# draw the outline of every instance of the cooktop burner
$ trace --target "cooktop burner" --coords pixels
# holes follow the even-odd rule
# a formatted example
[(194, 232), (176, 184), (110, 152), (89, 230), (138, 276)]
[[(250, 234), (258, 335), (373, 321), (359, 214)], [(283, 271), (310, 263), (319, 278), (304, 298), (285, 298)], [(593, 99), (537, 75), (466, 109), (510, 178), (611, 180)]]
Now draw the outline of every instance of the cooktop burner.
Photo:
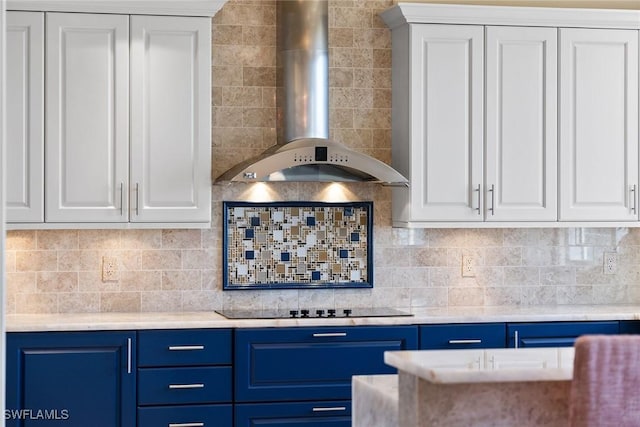
[(271, 319), (294, 318), (329, 318), (384, 317), (413, 316), (410, 313), (391, 308), (362, 308), (344, 309), (274, 309), (252, 310), (216, 310), (216, 312), (229, 319)]

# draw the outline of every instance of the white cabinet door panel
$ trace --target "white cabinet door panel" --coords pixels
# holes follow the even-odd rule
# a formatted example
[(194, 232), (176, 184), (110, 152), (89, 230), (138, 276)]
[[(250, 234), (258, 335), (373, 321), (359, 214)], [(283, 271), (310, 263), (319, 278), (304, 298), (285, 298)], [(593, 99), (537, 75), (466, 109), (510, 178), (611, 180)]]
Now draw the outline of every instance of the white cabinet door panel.
[(5, 183), (6, 218), (7, 222), (44, 222), (44, 79), (44, 12), (7, 12), (6, 67), (6, 115), (7, 120), (6, 137)]
[(638, 31), (631, 30), (573, 29), (560, 29), (560, 84), (561, 88), (560, 105), (560, 154), (561, 200), (560, 219), (566, 221), (577, 220), (637, 220), (638, 150)]
[(482, 181), (483, 145), (483, 26), (443, 25), (412, 25), (411, 30), (411, 132), (412, 150), (410, 162), (411, 176), (411, 210), (413, 219), (420, 221), (482, 221), (482, 214), (478, 189)]
[(166, 221), (187, 222), (210, 221), (211, 160), (210, 97), (205, 95), (210, 91), (210, 23), (208, 18), (132, 16), (131, 21), (131, 88), (132, 92), (131, 111), (131, 184), (132, 188), (131, 221), (152, 222)]
[(486, 32), (486, 194), (485, 210), (487, 221), (555, 221), (557, 216), (557, 30), (553, 28), (515, 27), (487, 27)]
[(128, 147), (129, 133), (128, 91), (129, 61), (128, 16), (48, 13), (47, 18), (47, 70), (46, 93), (47, 97), (46, 140), (46, 220), (50, 222), (115, 222), (127, 220)]

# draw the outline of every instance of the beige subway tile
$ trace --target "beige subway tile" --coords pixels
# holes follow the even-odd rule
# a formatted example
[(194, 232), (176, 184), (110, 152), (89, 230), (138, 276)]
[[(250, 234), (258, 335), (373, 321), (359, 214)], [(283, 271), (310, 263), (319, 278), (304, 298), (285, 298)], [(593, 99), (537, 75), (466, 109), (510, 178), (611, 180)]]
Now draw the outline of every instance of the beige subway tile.
[(505, 286), (534, 286), (540, 284), (540, 269), (537, 267), (504, 267), (504, 282)]
[(358, 108), (354, 110), (354, 127), (359, 128), (382, 128), (391, 129), (391, 118), (387, 109), (371, 108)]
[(262, 309), (269, 310), (273, 310), (278, 309), (282, 310), (298, 308), (298, 302), (299, 294), (298, 290), (294, 289), (292, 290), (275, 290), (262, 293), (261, 298)]
[(79, 271), (100, 270), (102, 265), (101, 252), (96, 250), (72, 250), (68, 251), (58, 251), (58, 271)]
[(240, 86), (243, 84), (243, 69), (242, 64), (228, 65), (216, 65), (212, 66), (212, 86), (215, 87)]
[(140, 312), (178, 312), (182, 311), (182, 293), (179, 291), (147, 291), (141, 293), (141, 305)]
[(265, 12), (263, 7), (256, 7), (256, 5), (246, 4), (235, 2), (228, 2), (223, 9), (224, 14), (221, 18), (224, 20), (219, 24), (248, 26), (251, 25), (264, 25), (264, 14)]
[(427, 267), (436, 266), (447, 266), (448, 263), (447, 250), (446, 248), (417, 248), (413, 250), (413, 257), (412, 264), (416, 266), (423, 266)]
[(392, 135), (391, 129), (372, 129), (372, 142), (371, 146), (378, 148), (390, 147), (392, 138), (391, 133)]
[(351, 28), (331, 28), (329, 32), (329, 46), (334, 47), (353, 47), (353, 38), (354, 30)]
[(202, 290), (202, 274), (200, 270), (171, 270), (162, 272), (162, 290)]
[(100, 312), (100, 293), (60, 293), (58, 296), (58, 311), (61, 313), (96, 313)]
[(78, 249), (79, 245), (78, 236), (78, 230), (40, 230), (36, 232), (37, 248), (43, 250), (59, 250)]
[(162, 249), (197, 249), (201, 247), (202, 239), (201, 231), (198, 229), (190, 230), (188, 229), (184, 230), (177, 229), (173, 230), (162, 230)]
[(356, 106), (354, 98), (354, 91), (350, 88), (345, 88), (339, 87), (337, 88), (330, 88), (330, 93), (331, 105), (335, 108), (352, 108)]
[(369, 68), (360, 67), (356, 68), (352, 68), (353, 72), (353, 86), (357, 88), (375, 88), (374, 81), (373, 73), (373, 69)]
[(139, 229), (132, 229), (130, 230), (122, 230), (121, 245), (120, 249), (149, 249), (160, 248), (162, 244), (162, 230), (152, 229), (153, 230)]
[(446, 307), (448, 302), (448, 294), (447, 289), (443, 288), (410, 288), (411, 308)]
[(182, 291), (183, 308), (182, 306), (183, 311), (205, 311), (209, 312), (222, 309), (222, 297), (221, 293), (216, 293), (207, 290), (207, 291)]
[(222, 268), (218, 269), (207, 269), (202, 271), (203, 278), (203, 282), (202, 289), (205, 290), (222, 290), (223, 285), (222, 274)]
[(20, 293), (22, 294), (15, 294), (16, 312), (22, 314), (37, 314), (58, 313), (58, 308), (57, 293)]
[(141, 312), (141, 292), (119, 292), (115, 293), (105, 292), (100, 294), (100, 312)]
[(216, 47), (219, 45), (241, 45), (243, 38), (243, 27), (240, 25), (212, 25), (212, 44)]
[(362, 48), (389, 49), (391, 48), (391, 36), (388, 29), (380, 28), (370, 28), (359, 31), (354, 31), (354, 46)]
[(118, 249), (121, 245), (121, 230), (79, 230), (79, 249)]
[(243, 107), (213, 107), (213, 127), (226, 127), (233, 128), (242, 127)]
[(235, 290), (232, 292), (223, 292), (223, 309), (254, 309), (262, 306), (261, 299), (261, 294), (265, 291), (247, 290)]
[(372, 63), (373, 68), (391, 68), (392, 62), (391, 49), (373, 49), (373, 65)]
[(7, 295), (21, 293), (32, 293), (36, 292), (36, 272), (7, 272), (6, 275), (6, 291)]
[(242, 115), (242, 121), (244, 127), (271, 127), (275, 126), (276, 112), (274, 108), (265, 108), (261, 107), (257, 108), (245, 107), (247, 108), (243, 108)]
[(589, 285), (576, 285), (562, 286), (556, 286), (557, 294), (557, 303), (561, 305), (571, 305), (592, 304), (594, 303), (593, 296), (593, 287)]
[(6, 250), (30, 250), (36, 248), (36, 231), (28, 230), (14, 230), (12, 231), (7, 231), (6, 238)]
[[(390, 243), (395, 246), (403, 246), (426, 247), (428, 244), (428, 230), (415, 228), (414, 229), (404, 228), (392, 228), (392, 239)], [(386, 208), (385, 211), (389, 211)]]
[(371, 107), (376, 108), (383, 108), (387, 109), (391, 107), (391, 89), (377, 89), (372, 91), (372, 100)]
[(551, 267), (544, 267), (540, 269), (540, 285), (567, 285), (576, 284), (576, 270), (574, 267), (564, 266), (555, 266)]
[[(355, 62), (354, 61), (353, 48), (339, 47), (329, 47), (329, 64), (330, 68), (349, 68), (354, 67)], [(364, 67), (366, 65), (358, 65)]]
[(275, 66), (256, 66), (253, 64), (248, 64), (242, 68), (242, 85), (246, 87), (254, 86), (259, 87), (276, 87), (276, 70)]
[(354, 77), (353, 68), (344, 68), (336, 67), (330, 69), (329, 73), (330, 83), (330, 87), (353, 87), (354, 81)]
[(373, 69), (373, 87), (380, 88), (391, 88), (391, 69), (381, 68)]
[(370, 28), (372, 24), (372, 19), (370, 11), (367, 9), (351, 8), (334, 8), (332, 15), (334, 18), (331, 23), (331, 28), (334, 29), (342, 28), (357, 29), (357, 31), (362, 31), (366, 28)]
[(4, 259), (5, 265), (5, 271), (8, 272), (15, 272), (16, 270), (16, 252), (14, 251), (5, 251), (5, 255)]
[(114, 293), (120, 291), (120, 285), (119, 281), (102, 281), (102, 273), (99, 271), (82, 271), (78, 273), (78, 289), (80, 293)]
[(259, 46), (276, 46), (276, 30), (275, 26), (266, 26), (263, 25), (259, 26), (243, 26), (242, 31), (242, 41), (244, 45)]
[(592, 287), (593, 303), (596, 304), (624, 304), (628, 303), (629, 297), (628, 290), (628, 286), (624, 285), (598, 285)]
[(4, 311), (6, 315), (17, 314), (16, 307), (16, 300), (15, 295), (11, 294), (7, 294), (5, 300)]
[(460, 288), (453, 288), (448, 290), (448, 306), (481, 306), (485, 305), (484, 289), (476, 288), (458, 287)]
[(331, 108), (330, 111), (330, 122), (334, 128), (353, 128), (354, 123), (353, 119), (354, 115), (354, 110), (347, 108)]
[(489, 247), (484, 250), (485, 265), (490, 266), (518, 266), (522, 265), (522, 247)]
[(412, 290), (408, 288), (374, 288), (371, 291), (372, 296), (371, 307), (390, 307), (407, 308), (411, 306), (411, 294)]
[(485, 287), (484, 305), (489, 306), (515, 306), (520, 304), (521, 298), (521, 288), (517, 287)]
[[(358, 308), (373, 307), (373, 289), (336, 289), (334, 293), (335, 308), (339, 310), (346, 308)], [(306, 307), (301, 304), (301, 308)]]
[(16, 271), (57, 271), (57, 255), (56, 251), (41, 251), (20, 251), (16, 252)]
[(36, 279), (36, 287), (39, 292), (73, 292), (78, 290), (78, 272), (38, 272)]
[(140, 291), (161, 290), (162, 276), (161, 271), (155, 270), (157, 271), (123, 271), (120, 275), (120, 289), (125, 292), (136, 291)]
[(394, 288), (425, 288), (429, 286), (429, 279), (430, 269), (425, 267), (388, 267), (384, 270), (391, 271), (391, 283)]
[(407, 267), (411, 266), (411, 248), (382, 248), (374, 248), (374, 265), (384, 267)]
[(499, 267), (491, 267), (477, 266), (476, 269), (475, 281), (477, 285), (484, 288), (491, 287), (501, 287), (505, 285), (505, 278), (504, 280), (505, 273), (503, 268)]
[[(261, 87), (262, 95), (262, 106), (269, 108), (277, 108), (276, 95), (276, 87)], [(272, 130), (275, 138), (275, 127)]]
[(557, 305), (557, 296), (556, 292), (557, 288), (554, 286), (524, 286), (520, 287), (521, 293), (521, 305)]
[(212, 248), (210, 249), (184, 250), (182, 253), (183, 261), (183, 269), (203, 269), (212, 268), (216, 263), (221, 262), (219, 258), (220, 254), (218, 250)]

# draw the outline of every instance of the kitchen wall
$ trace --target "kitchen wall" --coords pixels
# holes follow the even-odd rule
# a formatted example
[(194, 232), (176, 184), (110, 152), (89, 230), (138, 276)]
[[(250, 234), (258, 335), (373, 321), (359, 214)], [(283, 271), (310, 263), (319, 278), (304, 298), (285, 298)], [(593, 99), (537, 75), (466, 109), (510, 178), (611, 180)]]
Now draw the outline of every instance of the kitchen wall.
[[(213, 310), (224, 307), (386, 306), (411, 307), (640, 303), (640, 229), (479, 229), (417, 230), (391, 228), (390, 189), (367, 184), (331, 185), (291, 183), (253, 186), (238, 184), (213, 187), (213, 228), (206, 230), (69, 230), (8, 232), (6, 256), (7, 280), (7, 313)], [(373, 200), (375, 208), (374, 289), (222, 291), (221, 204), (223, 200), (343, 200)], [(213, 149), (214, 177), (238, 161), (256, 154), (275, 143), (275, 1), (230, 0), (213, 20)], [(390, 121), (390, 33), (376, 14), (393, 4), (391, 0), (330, 1), (330, 20), (331, 137), (389, 163), (391, 152)], [(101, 258), (106, 255), (119, 258), (119, 281), (101, 281)], [(618, 252), (618, 274), (602, 274), (603, 251)], [(478, 264), (475, 278), (461, 278), (461, 255), (471, 254)]]

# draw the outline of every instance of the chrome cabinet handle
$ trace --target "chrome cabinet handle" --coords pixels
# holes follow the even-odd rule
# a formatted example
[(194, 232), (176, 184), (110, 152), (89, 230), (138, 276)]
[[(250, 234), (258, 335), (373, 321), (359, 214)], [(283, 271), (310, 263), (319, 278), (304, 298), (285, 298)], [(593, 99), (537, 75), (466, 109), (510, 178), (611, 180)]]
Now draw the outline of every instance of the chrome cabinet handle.
[(514, 339), (515, 343), (514, 344), (514, 348), (519, 348), (519, 334), (517, 330), (514, 333)]
[(203, 388), (206, 386), (202, 383), (195, 383), (191, 384), (171, 384), (169, 385), (169, 389), (196, 389)]
[(491, 202), (489, 210), (491, 212), (491, 216), (495, 214), (494, 204), (495, 200), (495, 187), (493, 183), (490, 187), (490, 189), (488, 190), (491, 194)]
[(344, 332), (337, 332), (335, 333), (313, 333), (312, 336), (315, 337), (346, 337), (348, 333)]
[(201, 422), (190, 422), (186, 423), (170, 423), (169, 422), (168, 427), (204, 427), (205, 425), (205, 423)]
[(136, 205), (135, 209), (136, 215), (137, 217), (139, 214), (139, 183), (136, 183)]
[(475, 192), (477, 192), (477, 208), (474, 209), (478, 212), (478, 215), (481, 215), (481, 193), (481, 186), (479, 183), (477, 187), (474, 191)]
[(478, 344), (482, 343), (482, 340), (480, 339), (452, 339), (447, 342), (450, 344)]
[(127, 372), (129, 375), (132, 371), (132, 340), (131, 338), (127, 338)]
[(312, 410), (314, 412), (329, 412), (346, 411), (346, 407), (342, 406), (338, 406), (334, 407), (313, 407)]
[(636, 211), (636, 184), (632, 185), (630, 189), (632, 200), (632, 206), (631, 210), (634, 214), (638, 213)]
[(204, 345), (186, 345), (182, 346), (169, 346), (168, 349), (170, 351), (187, 351), (202, 350), (206, 349)]
[(120, 186), (120, 214), (122, 217), (124, 213), (123, 209), (124, 195), (124, 185), (121, 181)]

